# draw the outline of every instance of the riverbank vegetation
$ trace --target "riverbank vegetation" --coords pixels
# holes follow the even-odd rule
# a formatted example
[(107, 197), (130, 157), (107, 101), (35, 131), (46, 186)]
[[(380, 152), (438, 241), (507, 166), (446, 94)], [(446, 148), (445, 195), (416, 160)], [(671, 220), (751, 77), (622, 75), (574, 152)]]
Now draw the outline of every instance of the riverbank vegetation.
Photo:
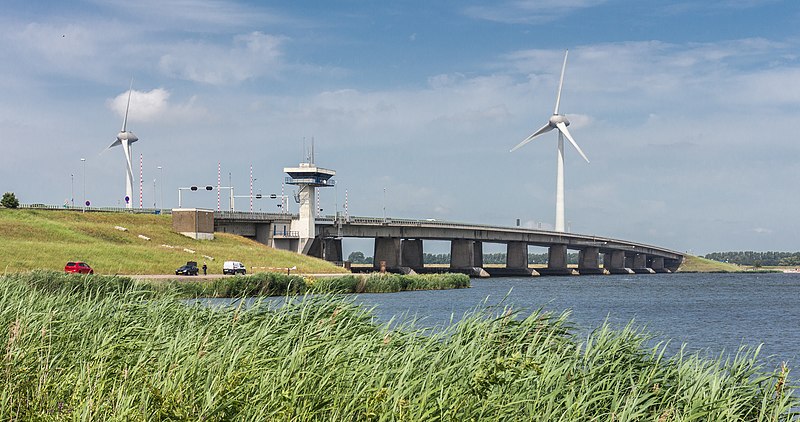
[(341, 296), (302, 297), (275, 308), (257, 300), (252, 306), (213, 307), (187, 304), (173, 288), (155, 292), (127, 278), (95, 276), (65, 276), (61, 283), (43, 280), (41, 272), (0, 277), (0, 343), (3, 347), (0, 392), (0, 420), (393, 420), (416, 421), (439, 420), (584, 420), (655, 421), (723, 420), (771, 421), (796, 419), (798, 404), (784, 366), (773, 370), (758, 366), (757, 351), (744, 351), (729, 360), (710, 360), (685, 353), (667, 357), (662, 346), (647, 346), (647, 335), (630, 327), (617, 331), (603, 325), (584, 338), (574, 338), (568, 316), (536, 312), (526, 316), (509, 308), (481, 310), (440, 332), (421, 329), (411, 323), (378, 324), (370, 312)]
[(175, 291), (183, 297), (197, 297), (228, 298), (262, 296), (302, 295), (308, 293), (393, 293), (403, 291), (426, 290), (444, 290), (470, 287), (470, 280), (467, 275), (446, 273), (446, 274), (407, 275), (384, 273), (333, 275), (321, 277), (290, 275), (279, 273), (260, 273), (251, 275), (226, 277), (208, 280), (196, 279), (189, 280), (139, 281), (160, 291)]
[(769, 266), (776, 267), (800, 267), (800, 252), (781, 252), (769, 251), (765, 252), (745, 251), (735, 251), (731, 252), (718, 252), (706, 254), (704, 258), (727, 263), (746, 266), (757, 267), (765, 267)]
[(216, 233), (213, 241), (191, 239), (172, 231), (172, 220), (170, 215), (137, 214), (114, 212), (91, 212), (19, 209), (0, 209), (0, 272), (21, 272), (39, 269), (63, 270), (67, 261), (86, 261), (98, 274), (174, 274), (175, 269), (189, 261), (206, 262), (210, 273), (221, 273), (224, 260), (242, 261), (248, 268), (259, 267), (263, 270), (296, 267), (295, 271), (305, 273), (343, 273), (347, 271), (326, 261), (287, 251), (274, 249), (246, 238), (224, 233)]

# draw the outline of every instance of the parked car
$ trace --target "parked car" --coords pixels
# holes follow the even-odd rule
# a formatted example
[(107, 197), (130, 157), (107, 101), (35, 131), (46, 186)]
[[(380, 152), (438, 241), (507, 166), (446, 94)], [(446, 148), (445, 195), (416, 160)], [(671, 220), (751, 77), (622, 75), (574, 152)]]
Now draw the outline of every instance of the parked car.
[(246, 268), (241, 262), (235, 261), (225, 261), (223, 264), (223, 274), (228, 275), (242, 274), (242, 275), (246, 274)]
[(184, 265), (177, 269), (176, 268), (175, 274), (178, 275), (194, 275), (194, 276), (198, 275), (199, 270), (197, 266), (197, 262), (193, 261), (189, 261)]
[(92, 268), (87, 264), (83, 262), (77, 261), (74, 262), (70, 261), (65, 265), (64, 270), (65, 272), (69, 273), (90, 274), (94, 273)]

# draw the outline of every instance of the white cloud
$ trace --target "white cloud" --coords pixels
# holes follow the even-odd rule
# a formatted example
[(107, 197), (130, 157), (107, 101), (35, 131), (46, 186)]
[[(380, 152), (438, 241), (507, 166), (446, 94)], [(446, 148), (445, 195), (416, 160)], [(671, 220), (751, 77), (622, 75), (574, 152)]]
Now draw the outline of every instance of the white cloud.
[[(128, 116), (129, 122), (136, 121), (149, 121), (163, 114), (168, 108), (168, 100), (170, 96), (169, 92), (161, 88), (157, 88), (150, 91), (145, 92), (134, 90), (130, 92), (130, 100), (131, 104)], [(108, 106), (122, 119), (125, 115), (128, 101), (128, 90), (108, 102)]]
[(172, 77), (214, 85), (236, 84), (247, 80), (266, 75), (277, 75), (282, 68), (282, 44), (286, 41), (285, 37), (270, 35), (259, 32), (235, 36), (231, 46), (227, 46), (202, 42), (188, 42), (173, 46), (159, 59), (159, 67), (162, 72)]
[(508, 23), (518, 23), (541, 24), (559, 19), (575, 11), (597, 6), (607, 2), (607, 0), (516, 0), (509, 1), (507, 0), (499, 4), (494, 4), (490, 6), (480, 5), (469, 6), (464, 9), (464, 13), (468, 16), (478, 19)]

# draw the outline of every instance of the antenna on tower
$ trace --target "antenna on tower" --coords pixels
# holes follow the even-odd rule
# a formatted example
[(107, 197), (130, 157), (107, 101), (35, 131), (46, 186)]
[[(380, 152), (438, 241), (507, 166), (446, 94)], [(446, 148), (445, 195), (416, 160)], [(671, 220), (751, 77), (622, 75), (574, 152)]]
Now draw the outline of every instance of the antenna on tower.
[(314, 146), (314, 138), (312, 135), (311, 143), (310, 164), (314, 164), (315, 163)]

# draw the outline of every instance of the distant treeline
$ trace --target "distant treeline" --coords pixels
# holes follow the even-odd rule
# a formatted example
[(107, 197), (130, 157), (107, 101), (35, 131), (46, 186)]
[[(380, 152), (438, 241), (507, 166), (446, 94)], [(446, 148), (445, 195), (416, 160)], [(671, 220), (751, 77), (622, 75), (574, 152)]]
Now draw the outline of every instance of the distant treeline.
[(705, 255), (704, 258), (728, 263), (753, 266), (800, 266), (800, 252), (777, 252), (771, 251), (765, 252), (743, 251), (737, 251), (733, 252), (716, 252)]
[[(437, 254), (423, 253), (423, 262), (426, 264), (450, 264), (450, 254)], [(484, 264), (506, 264), (506, 253), (491, 253), (482, 255)], [(355, 264), (373, 264), (373, 257), (369, 256), (365, 256), (361, 251), (351, 252), (347, 260)], [(528, 264), (546, 264), (549, 256), (545, 253), (541, 254), (528, 253)], [(578, 253), (568, 253), (567, 258), (569, 264), (578, 264)]]

